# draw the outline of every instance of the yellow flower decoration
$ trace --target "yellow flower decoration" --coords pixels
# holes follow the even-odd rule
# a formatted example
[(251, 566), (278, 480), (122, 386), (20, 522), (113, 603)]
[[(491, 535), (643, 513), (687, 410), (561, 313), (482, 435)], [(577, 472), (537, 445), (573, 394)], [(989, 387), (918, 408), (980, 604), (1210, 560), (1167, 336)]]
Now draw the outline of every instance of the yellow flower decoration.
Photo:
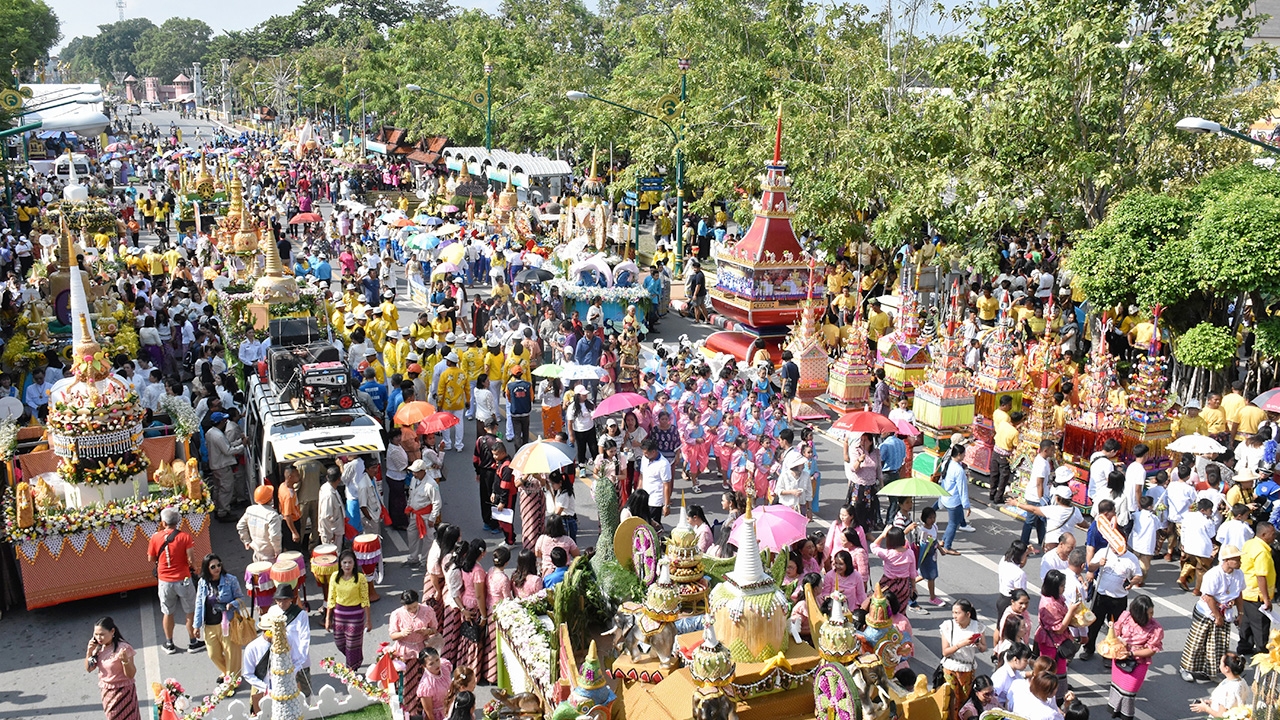
[(774, 656), (765, 661), (762, 671), (762, 676), (766, 676), (778, 669), (788, 672), (792, 672), (792, 667), (790, 663), (783, 653), (779, 652)]
[(1259, 667), (1266, 672), (1275, 672), (1280, 671), (1280, 630), (1272, 630), (1267, 646), (1268, 652), (1255, 654), (1250, 665)]

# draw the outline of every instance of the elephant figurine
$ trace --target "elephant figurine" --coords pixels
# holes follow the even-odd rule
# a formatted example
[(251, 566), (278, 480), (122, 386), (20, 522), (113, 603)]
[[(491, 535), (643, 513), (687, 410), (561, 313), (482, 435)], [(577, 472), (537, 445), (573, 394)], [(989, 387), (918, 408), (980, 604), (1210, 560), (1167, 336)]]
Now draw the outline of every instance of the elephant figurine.
[(498, 714), (500, 718), (515, 720), (544, 720), (544, 711), (542, 702), (535, 693), (527, 692), (511, 695), (499, 688), (493, 691), (493, 697), (501, 706)]
[(625, 648), (633, 662), (637, 662), (648, 653), (641, 649), (641, 645), (649, 645), (653, 654), (657, 656), (660, 664), (664, 669), (673, 669), (680, 665), (676, 654), (677, 631), (674, 623), (653, 620), (641, 609), (633, 612), (621, 608), (615, 616), (612, 632), (615, 653)]
[(717, 689), (710, 691), (698, 690), (694, 692), (693, 705), (693, 720), (739, 720), (736, 711), (736, 702), (721, 691)]

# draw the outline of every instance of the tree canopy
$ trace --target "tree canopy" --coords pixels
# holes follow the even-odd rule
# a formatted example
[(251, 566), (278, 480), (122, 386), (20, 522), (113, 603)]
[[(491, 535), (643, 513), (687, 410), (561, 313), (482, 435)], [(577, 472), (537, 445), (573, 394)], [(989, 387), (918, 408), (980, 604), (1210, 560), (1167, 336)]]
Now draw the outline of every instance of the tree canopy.
[(0, 58), (16, 64), (18, 68), (25, 70), (46, 57), (50, 48), (54, 46), (61, 37), (59, 20), (51, 8), (42, 0), (0, 0), (0, 28), (4, 29), (0, 34)]

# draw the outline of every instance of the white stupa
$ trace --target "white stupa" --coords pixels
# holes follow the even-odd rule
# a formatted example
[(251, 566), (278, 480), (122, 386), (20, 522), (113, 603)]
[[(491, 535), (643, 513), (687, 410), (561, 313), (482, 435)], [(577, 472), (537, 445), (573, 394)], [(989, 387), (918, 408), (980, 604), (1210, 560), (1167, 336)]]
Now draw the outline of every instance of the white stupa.
[(737, 551), (734, 568), (710, 593), (710, 613), (714, 618), (716, 633), (737, 662), (761, 662), (786, 650), (789, 639), (789, 608), (786, 598), (763, 568), (756, 531), (756, 521), (752, 514), (753, 497), (748, 497), (741, 543)]

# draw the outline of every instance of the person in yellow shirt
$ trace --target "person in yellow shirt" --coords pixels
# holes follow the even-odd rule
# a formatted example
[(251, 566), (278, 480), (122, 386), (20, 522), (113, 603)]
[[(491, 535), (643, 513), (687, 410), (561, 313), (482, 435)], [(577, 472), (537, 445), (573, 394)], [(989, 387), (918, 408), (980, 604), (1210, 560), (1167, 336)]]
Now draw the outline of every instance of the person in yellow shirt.
[(402, 333), (398, 330), (389, 330), (386, 335), (386, 341), (383, 348), (383, 356), (387, 373), (393, 376), (397, 374), (404, 375), (408, 364), (407, 359), (410, 348), (408, 341), (402, 338)]
[(490, 339), (487, 344), (487, 352), (483, 357), (484, 371), (488, 376), (491, 384), (495, 383), (500, 387), (505, 387), (507, 377), (504, 371), (505, 361), (500, 342), (496, 339)]
[(669, 251), (664, 243), (659, 243), (652, 257), (653, 264), (656, 265), (663, 260), (670, 264), (671, 258), (671, 252)]
[(1006, 424), (1011, 422), (1010, 417), (1013, 406), (1012, 396), (1008, 395), (1001, 395), (998, 399), (998, 405), (992, 416), (993, 427), (996, 427), (1003, 423)]
[(1064, 430), (1068, 415), (1068, 408), (1065, 395), (1061, 392), (1054, 392), (1053, 421), (1054, 427), (1059, 433)]
[(346, 308), (353, 310), (357, 307), (362, 304), (362, 295), (357, 291), (355, 284), (348, 284), (345, 289), (343, 297)]
[(1121, 335), (1128, 336), (1139, 320), (1138, 314), (1139, 310), (1136, 305), (1129, 305), (1127, 313), (1123, 315), (1117, 324), (1117, 330)]
[(389, 289), (383, 292), (383, 302), (380, 306), (383, 314), (383, 318), (391, 328), (400, 328), (400, 318), (398, 308), (394, 301), (394, 292)]
[(368, 368), (374, 371), (377, 382), (382, 384), (386, 384), (386, 374), (385, 367), (382, 362), (378, 359), (378, 353), (370, 347), (366, 352), (365, 362)]
[(999, 505), (1004, 503), (1006, 490), (1011, 482), (1013, 474), (1011, 460), (1019, 439), (1018, 425), (1023, 421), (1023, 412), (1015, 411), (1010, 414), (1009, 421), (995, 425), (994, 449), (992, 457), (993, 469), (991, 480), (990, 499), (993, 504)]
[(1156, 326), (1153, 321), (1145, 319), (1141, 319), (1135, 323), (1127, 334), (1130, 345), (1137, 351), (1144, 351), (1150, 348), (1153, 339), (1156, 333)]
[(176, 247), (170, 247), (162, 256), (169, 271), (171, 276), (175, 276), (179, 269), (179, 262), (183, 259), (181, 254)]
[(380, 306), (372, 309), (373, 319), (366, 323), (366, 335), (377, 351), (381, 352), (383, 350), (390, 327), (383, 317), (383, 312)]
[(1244, 383), (1238, 380), (1233, 382), (1230, 389), (1222, 398), (1221, 405), (1226, 414), (1228, 427), (1234, 431), (1234, 424), (1238, 424), (1238, 413), (1248, 402), (1243, 395)]
[(1174, 420), (1171, 429), (1173, 437), (1176, 438), (1197, 433), (1207, 436), (1211, 434), (1206, 421), (1201, 415), (1201, 406), (1198, 400), (1192, 399), (1187, 402), (1183, 409), (1183, 414)]
[[(425, 368), (433, 368), (440, 360), (442, 356), (437, 342), (433, 336), (424, 341), (424, 348), (420, 354), (421, 356), (420, 364)], [(423, 399), (427, 399), (424, 393)]]
[[(452, 446), (457, 451), (463, 451), (463, 422), (464, 412), (470, 404), (469, 384), (463, 371), (458, 367), (460, 359), (456, 352), (450, 351), (446, 357), (446, 367), (441, 373), (437, 386), (437, 395), (440, 410), (454, 415), (460, 421), (453, 427), (442, 432), (445, 448)], [(454, 433), (454, 442), (450, 442), (450, 432)]]
[[(458, 353), (460, 358), (459, 367), (467, 379), (470, 397), (474, 397), (476, 381), (485, 370), (484, 351), (480, 346), (479, 339), (473, 334), (468, 333), (463, 339), (467, 346)], [(474, 419), (475, 407), (468, 407), (467, 419)]]
[[(449, 334), (454, 333), (454, 324), (451, 318), (447, 314), (440, 312), (432, 322), (432, 326), (436, 339), (438, 343), (443, 343)], [(446, 348), (442, 347), (441, 352), (447, 352)]]
[(864, 296), (872, 293), (881, 283), (887, 274), (887, 270), (882, 267), (874, 267), (868, 271), (864, 271), (863, 275), (859, 284), (860, 291)]
[(511, 297), (511, 289), (502, 278), (497, 278), (490, 294), (493, 302), (493, 306), (496, 307), (506, 303)]
[(827, 292), (833, 297), (840, 295), (843, 290), (849, 286), (853, 278), (852, 274), (849, 270), (847, 261), (841, 260), (836, 268), (828, 272), (826, 279)]
[(889, 331), (892, 326), (892, 319), (883, 311), (879, 300), (872, 300), (871, 307), (867, 319), (867, 332), (868, 340), (873, 344)]
[(1211, 393), (1206, 400), (1205, 406), (1199, 416), (1205, 421), (1209, 435), (1214, 436), (1228, 432), (1226, 411), (1221, 407), (1222, 397), (1219, 393)]
[(409, 336), (413, 341), (424, 340), (430, 338), (434, 339), (434, 333), (429, 316), (426, 312), (420, 312), (415, 323), (409, 327)]
[(526, 368), (530, 367), (531, 352), (529, 348), (525, 347), (522, 341), (518, 340), (513, 344), (511, 351), (507, 355), (502, 368), (502, 376), (504, 379), (504, 387), (506, 381), (510, 379), (511, 375), (511, 369), (518, 366)]
[(999, 310), (999, 300), (992, 295), (993, 287), (988, 283), (982, 287), (982, 295), (975, 302), (978, 312), (979, 321), (986, 326), (991, 327), (995, 325), (998, 318)]
[(859, 303), (857, 297), (851, 294), (849, 286), (845, 284), (831, 302), (834, 309), (842, 325), (846, 325), (853, 321)]
[[(1237, 422), (1234, 429), (1236, 440), (1242, 440), (1257, 433), (1261, 424), (1267, 420), (1267, 411), (1247, 401), (1239, 410), (1237, 414)], [(1246, 393), (1246, 400), (1251, 401), (1253, 397), (1253, 393)]]
[(1244, 589), (1241, 596), (1244, 604), (1240, 627), (1240, 648), (1244, 653), (1263, 652), (1269, 639), (1270, 624), (1261, 611), (1271, 611), (1276, 581), (1276, 573), (1271, 544), (1276, 534), (1275, 528), (1268, 522), (1258, 524), (1254, 537), (1246, 541), (1241, 550), (1241, 570), (1245, 578)]
[(166, 272), (165, 262), (163, 256), (149, 248), (144, 256), (144, 259), (153, 283), (157, 282), (165, 276)]

